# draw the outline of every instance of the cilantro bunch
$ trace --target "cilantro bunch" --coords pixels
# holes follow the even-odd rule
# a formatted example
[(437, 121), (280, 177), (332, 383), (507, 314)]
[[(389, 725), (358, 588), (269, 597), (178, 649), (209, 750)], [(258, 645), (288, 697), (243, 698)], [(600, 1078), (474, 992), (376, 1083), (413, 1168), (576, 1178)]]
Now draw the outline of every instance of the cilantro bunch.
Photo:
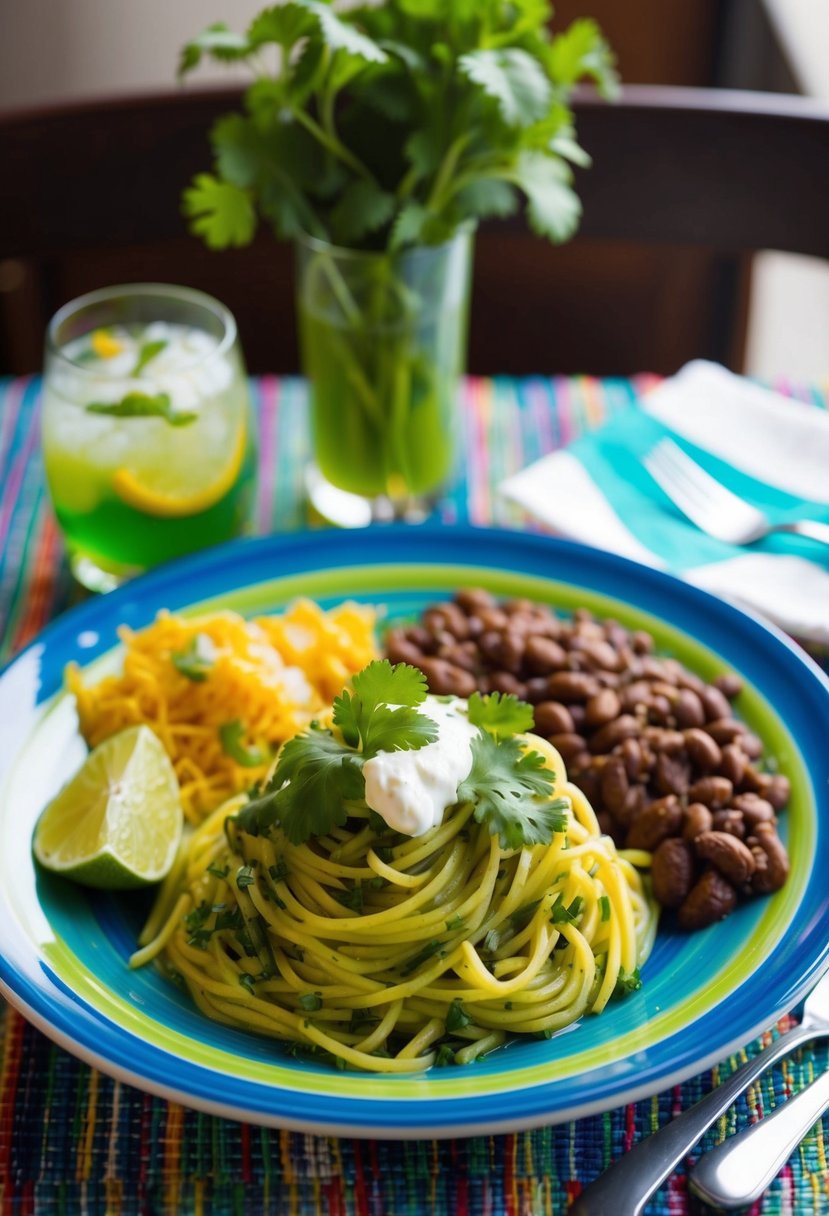
[[(250, 801), (232, 821), (235, 829), (259, 835), (277, 824), (295, 845), (344, 825), (356, 803), (366, 807), (363, 763), (380, 752), (418, 749), (439, 738), (436, 723), (416, 708), (426, 700), (427, 686), (423, 673), (410, 665), (374, 661), (353, 678), (353, 692), (345, 691), (334, 702), (333, 720), (338, 732), (315, 725), (284, 744), (274, 773), (264, 790)], [(472, 768), (457, 790), (457, 803), (472, 803), (474, 818), (499, 839), (506, 850), (550, 841), (554, 833), (566, 830), (568, 800), (552, 797), (554, 777), (538, 752), (525, 750), (514, 736), (532, 728), (532, 708), (513, 696), (496, 693), (484, 697), (475, 692), (468, 702), (468, 720), (480, 730), (472, 740)]]
[(559, 242), (572, 236), (581, 210), (573, 186), (571, 165), (589, 162), (576, 140), (569, 100), (575, 83), (587, 77), (608, 97), (615, 91), (614, 59), (595, 22), (582, 18), (554, 37), (548, 28), (552, 10), (545, 0), (390, 0), (345, 6), (325, 0), (289, 0), (263, 10), (240, 35), (223, 23), (213, 24), (181, 51), (180, 75), (192, 72), (204, 58), (248, 65), (255, 78), (245, 91), (243, 111), (220, 118), (211, 132), (215, 171), (198, 175), (183, 197), (192, 228), (214, 249), (248, 244), (262, 218), (280, 239), (304, 232), (348, 247), (395, 250), (447, 241), (462, 224), (515, 212), (523, 199), (531, 226), (540, 235)]

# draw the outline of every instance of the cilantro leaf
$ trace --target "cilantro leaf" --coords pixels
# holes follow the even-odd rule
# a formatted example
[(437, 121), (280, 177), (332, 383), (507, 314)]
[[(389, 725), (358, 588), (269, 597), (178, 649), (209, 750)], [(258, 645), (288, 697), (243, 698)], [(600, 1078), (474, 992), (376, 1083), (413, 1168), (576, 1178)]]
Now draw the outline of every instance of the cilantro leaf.
[(246, 746), (243, 742), (245, 731), (244, 725), (238, 718), (223, 724), (219, 728), (219, 735), (222, 748), (226, 755), (230, 756), (238, 765), (245, 767), (256, 767), (267, 762), (268, 757), (260, 748)]
[(468, 718), (471, 723), (480, 727), (498, 738), (506, 737), (526, 732), (533, 728), (533, 710), (531, 705), (521, 701), (514, 694), (502, 694), (496, 691), (483, 696), (477, 692), (472, 694), (468, 702)]
[(620, 999), (640, 989), (642, 985), (639, 969), (637, 967), (627, 975), (621, 968), (618, 975), (617, 980), (611, 999)]
[(194, 411), (174, 410), (169, 394), (163, 392), (153, 395), (131, 390), (119, 402), (95, 402), (85, 405), (85, 411), (90, 413), (118, 417), (160, 417), (170, 425), (178, 427), (187, 425), (195, 421), (198, 416)]
[(184, 213), (190, 217), (192, 230), (203, 237), (208, 247), (215, 249), (247, 245), (252, 238), (256, 227), (256, 216), (252, 200), (247, 191), (230, 182), (221, 180), (210, 174), (198, 174), (183, 196)]
[(353, 244), (369, 233), (379, 229), (389, 222), (395, 210), (395, 196), (382, 189), (374, 182), (356, 179), (346, 186), (330, 214), (332, 233), (340, 244)]
[(491, 835), (498, 835), (503, 848), (515, 849), (528, 845), (549, 843), (554, 833), (566, 830), (569, 801), (563, 798), (551, 799), (555, 779), (538, 752), (524, 752), (515, 739), (497, 740), (486, 731), (471, 740), (473, 762), (470, 774), (458, 787), (458, 801), (474, 803), (474, 819), (488, 827)]
[(547, 114), (552, 98), (552, 89), (546, 74), (536, 58), (520, 48), (509, 47), (497, 50), (483, 49), (464, 54), (458, 61), (459, 70), (471, 81), (479, 86), (496, 101), (503, 120), (510, 126), (527, 127)]
[(581, 215), (581, 203), (571, 184), (572, 176), (569, 167), (561, 160), (540, 152), (524, 152), (519, 159), (514, 180), (527, 197), (528, 203), (527, 212), (531, 227), (537, 234), (559, 242), (566, 240), (573, 235)]
[(547, 60), (549, 71), (555, 80), (565, 86), (571, 86), (586, 75), (595, 82), (602, 96), (613, 99), (618, 93), (618, 79), (615, 69), (615, 59), (596, 22), (589, 18), (579, 18), (572, 22), (568, 29), (555, 37), (548, 51)]
[(425, 700), (427, 693), (426, 679), (422, 672), (406, 663), (393, 665), (386, 659), (371, 663), (353, 678), (353, 692), (346, 691), (334, 700), (333, 721), (340, 729), (346, 742), (353, 747), (360, 746), (363, 758), (369, 758), (379, 751), (410, 750), (417, 749), (438, 738), (437, 725), (414, 708)]
[(273, 799), (273, 810), (289, 841), (296, 844), (315, 836), (324, 835), (347, 820), (346, 800), (362, 798), (365, 789), (360, 757), (346, 747), (329, 731), (316, 728), (290, 740), (282, 747), (273, 781), (276, 787)]
[(178, 70), (179, 77), (183, 76), (199, 65), (205, 55), (221, 62), (232, 62), (247, 56), (252, 48), (245, 37), (232, 31), (226, 23), (216, 22), (207, 27), (203, 32), (184, 46), (181, 53)]

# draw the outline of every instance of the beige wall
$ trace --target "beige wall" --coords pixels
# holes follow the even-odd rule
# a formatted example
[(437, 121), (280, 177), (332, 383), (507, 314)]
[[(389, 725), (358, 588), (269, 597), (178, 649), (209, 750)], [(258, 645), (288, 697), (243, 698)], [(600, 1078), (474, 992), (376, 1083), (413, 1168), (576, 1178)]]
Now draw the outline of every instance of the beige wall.
[[(253, 0), (0, 0), (0, 109), (110, 93), (174, 87), (178, 50), (193, 34), (217, 19), (225, 19), (241, 30), (262, 5)], [(220, 66), (202, 70), (199, 81), (228, 80), (229, 71)]]

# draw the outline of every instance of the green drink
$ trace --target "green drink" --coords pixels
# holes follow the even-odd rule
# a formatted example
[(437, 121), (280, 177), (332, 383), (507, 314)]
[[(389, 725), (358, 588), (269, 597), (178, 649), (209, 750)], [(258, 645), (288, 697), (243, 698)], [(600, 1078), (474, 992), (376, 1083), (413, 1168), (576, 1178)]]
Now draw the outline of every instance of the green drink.
[(199, 293), (147, 285), (96, 293), (62, 309), (49, 328), (43, 391), (43, 449), (46, 474), (55, 511), (66, 540), (74, 573), (84, 585), (103, 591), (142, 569), (238, 535), (247, 525), (254, 483), (256, 448), (246, 379), (232, 318), (220, 305)]
[[(309, 482), (313, 504), (335, 522), (368, 522), (372, 519), (418, 518), (427, 513), (453, 475), (458, 435), (457, 391), (465, 357), (472, 232), (464, 232), (444, 246), (420, 248), (400, 255), (338, 249), (308, 237), (299, 244), (298, 309), (303, 366), (310, 383), (312, 434), (316, 467)], [(337, 507), (342, 505), (344, 518), (338, 518)]]

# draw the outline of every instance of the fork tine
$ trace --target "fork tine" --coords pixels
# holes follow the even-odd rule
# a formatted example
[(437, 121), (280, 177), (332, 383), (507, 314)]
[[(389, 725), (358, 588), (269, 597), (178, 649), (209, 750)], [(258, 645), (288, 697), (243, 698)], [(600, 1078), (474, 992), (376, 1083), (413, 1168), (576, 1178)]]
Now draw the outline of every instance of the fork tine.
[(644, 467), (675, 505), (703, 531), (731, 543), (743, 543), (761, 536), (768, 528), (768, 522), (761, 512), (726, 488), (702, 468), (670, 439), (666, 438), (659, 441), (643, 460)]

